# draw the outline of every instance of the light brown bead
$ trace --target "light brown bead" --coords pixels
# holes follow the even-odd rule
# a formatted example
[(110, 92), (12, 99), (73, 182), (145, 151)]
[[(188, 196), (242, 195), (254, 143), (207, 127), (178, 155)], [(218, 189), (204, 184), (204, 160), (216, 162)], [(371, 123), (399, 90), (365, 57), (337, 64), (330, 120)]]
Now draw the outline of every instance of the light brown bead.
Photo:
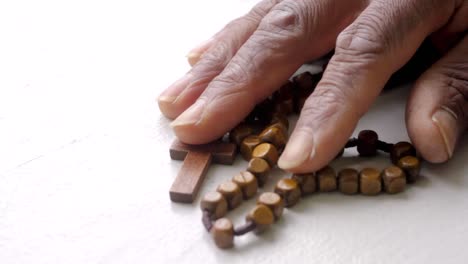
[(283, 127), (281, 128), (285, 134), (288, 134), (289, 125), (289, 121), (286, 115), (285, 115), (281, 113), (275, 113), (272, 118), (271, 123), (273, 125), (277, 123), (278, 123)]
[(312, 194), (312, 193), (316, 192), (317, 188), (317, 182), (316, 175), (313, 173), (306, 173), (302, 174), (294, 174), (292, 175), (292, 179), (296, 180), (300, 187), (302, 195)]
[(404, 191), (406, 184), (406, 177), (404, 171), (400, 168), (396, 166), (390, 166), (388, 167), (382, 171), (382, 177), (383, 185), (384, 189), (387, 193), (392, 194), (398, 193)]
[(227, 202), (223, 195), (221, 193), (217, 192), (209, 192), (211, 193), (206, 193), (203, 197), (201, 203), (201, 207), (202, 211), (207, 211), (210, 213), (211, 217), (212, 220), (218, 219), (226, 215), (228, 208)]
[(338, 187), (340, 191), (341, 192), (345, 194), (349, 194), (349, 195), (358, 193), (359, 189), (359, 173), (357, 170), (350, 168), (347, 168), (340, 170), (338, 174)]
[(273, 144), (276, 148), (277, 150), (279, 149), (283, 149), (286, 144), (287, 140), (287, 134), (284, 134), (282, 130), (279, 127), (275, 126), (270, 126), (266, 128), (260, 133), (259, 137), (262, 142), (265, 142)]
[(253, 174), (247, 171), (243, 171), (233, 177), (232, 181), (237, 184), (240, 188), (244, 199), (249, 199), (254, 196), (257, 192), (258, 187), (257, 180)]
[(362, 169), (359, 176), (360, 178), (360, 190), (362, 194), (367, 195), (376, 195), (380, 193), (382, 189), (381, 179), (381, 175), (379, 171), (377, 169), (371, 168), (365, 168), (363, 169)]
[(249, 162), (248, 164), (247, 171), (251, 172), (256, 178), (258, 183), (258, 186), (261, 187), (267, 182), (270, 169), (271, 168), (267, 161), (261, 158), (252, 158)]
[(257, 204), (262, 204), (270, 208), (275, 218), (275, 221), (279, 219), (281, 216), (283, 212), (284, 208), (284, 203), (281, 197), (281, 196), (276, 193), (272, 192), (266, 192), (261, 194), (257, 200)]
[(254, 148), (258, 145), (262, 143), (259, 137), (255, 135), (250, 135), (243, 139), (243, 140), (240, 146), (240, 152), (243, 158), (247, 161), (249, 161), (252, 157), (252, 153)]
[(327, 166), (317, 171), (317, 174), (319, 189), (322, 192), (328, 192), (335, 191), (337, 188), (337, 183), (336, 174), (335, 170), (331, 167)]
[(416, 156), (416, 151), (412, 144), (408, 142), (398, 142), (391, 148), (390, 155), (391, 160), (393, 164), (397, 165), (399, 160), (404, 157), (407, 156)]
[(291, 207), (293, 206), (299, 201), (301, 196), (301, 192), (298, 184), (296, 180), (292, 179), (284, 178), (280, 180), (276, 183), (275, 189), (275, 193), (279, 194), (282, 198), (286, 207)]
[(217, 220), (216, 221), (211, 229), (211, 233), (217, 247), (222, 248), (224, 249), (233, 247), (234, 235), (234, 228), (233, 224), (229, 219), (225, 218), (222, 218)]
[(257, 226), (261, 226), (270, 225), (274, 222), (274, 216), (272, 211), (268, 206), (261, 204), (257, 204), (249, 213), (246, 218), (247, 221), (253, 221)]
[(237, 207), (241, 204), (242, 200), (242, 194), (241, 190), (237, 184), (231, 181), (228, 181), (223, 183), (218, 186), (217, 191), (223, 195), (227, 201), (228, 205), (228, 208), (231, 210)]
[(250, 135), (251, 135), (255, 132), (254, 131), (253, 127), (247, 124), (242, 123), (233, 129), (229, 134), (229, 139), (230, 141), (238, 146), (242, 143), (243, 139)]
[(267, 161), (270, 166), (271, 167), (275, 166), (277, 162), (278, 158), (278, 153), (277, 149), (273, 144), (269, 143), (262, 143), (254, 148), (252, 155), (253, 158), (261, 158)]
[(421, 167), (421, 163), (419, 159), (417, 157), (413, 156), (405, 156), (398, 161), (398, 167), (399, 167), (405, 172), (407, 180), (407, 182), (412, 183), (416, 181), (419, 177)]

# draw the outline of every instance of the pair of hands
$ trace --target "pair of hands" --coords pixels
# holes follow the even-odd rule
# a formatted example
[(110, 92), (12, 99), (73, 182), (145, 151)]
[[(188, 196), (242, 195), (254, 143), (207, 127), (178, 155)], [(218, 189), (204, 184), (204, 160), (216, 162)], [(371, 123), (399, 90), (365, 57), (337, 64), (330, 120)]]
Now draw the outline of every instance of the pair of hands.
[(468, 0), (354, 0), (350, 1), (332, 0), (262, 0), (247, 14), (231, 22), (214, 36), (191, 51), (188, 56), (192, 68), (188, 73), (165, 90), (158, 98), (159, 107), (164, 115), (175, 120), (171, 125), (177, 137), (186, 143), (199, 144), (217, 139), (238, 124), (257, 104), (274, 92), (304, 63), (319, 58), (335, 48), (334, 54), (313, 94), (307, 99), (296, 126), (284, 151), (278, 162), (280, 168), (295, 172), (317, 171), (335, 157), (354, 130), (359, 119), (369, 108), (393, 73), (407, 62), (426, 38), (430, 38), (433, 43), (443, 54), (440, 60), (431, 66), (415, 83), (407, 103), (406, 118), (408, 133), (414, 145), (424, 158), (431, 162), (444, 162), (451, 157), (457, 143), (468, 127)]

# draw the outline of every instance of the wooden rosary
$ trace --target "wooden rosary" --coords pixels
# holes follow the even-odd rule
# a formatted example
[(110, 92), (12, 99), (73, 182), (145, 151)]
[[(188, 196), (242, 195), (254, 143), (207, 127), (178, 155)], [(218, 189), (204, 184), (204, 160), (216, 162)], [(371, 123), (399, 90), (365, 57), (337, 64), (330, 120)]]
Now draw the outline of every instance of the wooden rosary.
[[(322, 75), (305, 72), (295, 77), (280, 88), (274, 95), (258, 105), (246, 119), (229, 133), (228, 137), (231, 144), (221, 142), (199, 146), (189, 146), (176, 141), (171, 148), (171, 158), (176, 159), (185, 159), (183, 167), (171, 189), (171, 200), (178, 202), (193, 202), (207, 168), (212, 159), (219, 163), (230, 164), (234, 160), (236, 148), (248, 162), (247, 169), (234, 176), (231, 180), (220, 184), (216, 191), (205, 194), (201, 200), (202, 222), (207, 231), (211, 232), (216, 245), (220, 248), (231, 248), (234, 244), (234, 237), (243, 235), (252, 231), (261, 232), (280, 218), (285, 208), (292, 207), (300, 201), (301, 197), (317, 192), (329, 192), (337, 190), (348, 195), (360, 193), (367, 195), (377, 195), (383, 191), (392, 194), (404, 191), (406, 184), (415, 182), (419, 175), (421, 164), (414, 147), (409, 142), (387, 143), (379, 140), (376, 131), (364, 130), (359, 133), (358, 138), (350, 138), (337, 157), (343, 154), (345, 148), (357, 147), (359, 155), (365, 157), (375, 156), (378, 151), (388, 153), (393, 164), (381, 171), (374, 168), (365, 168), (360, 171), (350, 168), (344, 168), (337, 173), (332, 167), (327, 166), (316, 172), (301, 174), (294, 174), (289, 178), (280, 179), (275, 186), (274, 192), (264, 192), (258, 197), (256, 206), (247, 214), (245, 224), (235, 227), (230, 219), (224, 218), (228, 211), (237, 208), (242, 202), (255, 196), (259, 188), (267, 182), (269, 170), (274, 167), (287, 142), (289, 126), (287, 115), (295, 112), (299, 113), (306, 99), (313, 91)], [(201, 156), (207, 161), (201, 165), (191, 161), (190, 154)]]

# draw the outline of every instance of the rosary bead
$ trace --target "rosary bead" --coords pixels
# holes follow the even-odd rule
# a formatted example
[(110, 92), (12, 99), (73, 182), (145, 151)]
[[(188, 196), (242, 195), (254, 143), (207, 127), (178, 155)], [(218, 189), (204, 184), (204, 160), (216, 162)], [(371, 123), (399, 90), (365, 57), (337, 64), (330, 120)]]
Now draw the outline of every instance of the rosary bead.
[(216, 220), (211, 230), (212, 235), (216, 245), (220, 248), (224, 249), (233, 247), (234, 233), (234, 228), (233, 224), (229, 219), (225, 218), (221, 218), (221, 219)]
[(294, 99), (293, 95), (294, 89), (294, 84), (289, 81), (283, 85), (280, 89), (275, 92), (273, 98), (274, 98), (275, 106), (275, 112), (283, 113), (284, 115), (288, 115), (292, 113), (293, 113), (294, 107)]
[(282, 113), (275, 113), (272, 118), (271, 123), (272, 124), (280, 123), (281, 126), (282, 124), (282, 128), (281, 128), (285, 134), (288, 134), (289, 125), (289, 121), (287, 117), (287, 116)]
[(257, 181), (254, 175), (251, 173), (247, 171), (243, 171), (233, 177), (232, 181), (237, 184), (240, 188), (244, 199), (246, 200), (252, 198), (257, 192), (258, 186)]
[(241, 204), (242, 200), (242, 194), (241, 190), (237, 184), (231, 181), (228, 181), (223, 183), (218, 186), (217, 191), (223, 195), (227, 201), (228, 205), (228, 208), (231, 210), (237, 207)]
[(271, 225), (274, 221), (274, 216), (272, 211), (268, 206), (261, 204), (257, 204), (249, 213), (247, 216), (246, 220), (248, 221), (252, 221), (258, 226), (262, 226)]
[(256, 178), (258, 183), (258, 186), (261, 187), (265, 184), (268, 179), (268, 174), (271, 168), (267, 161), (261, 158), (253, 158), (249, 161), (247, 171), (251, 172)]
[(336, 174), (335, 170), (331, 167), (327, 166), (317, 171), (318, 183), (320, 192), (328, 192), (335, 191), (337, 188), (337, 183)]
[(300, 187), (302, 195), (305, 196), (303, 195), (311, 194), (317, 191), (317, 179), (315, 174), (313, 173), (306, 173), (302, 174), (294, 174), (292, 175), (292, 179), (296, 180)]
[(359, 172), (356, 170), (352, 168), (347, 168), (340, 170), (338, 174), (338, 187), (341, 193), (348, 194), (348, 195), (355, 194), (359, 191)]
[(316, 74), (314, 75), (309, 72), (303, 72), (293, 78), (293, 81), (296, 87), (298, 92), (307, 97), (312, 93), (318, 83), (320, 79), (321, 74)]
[(296, 113), (300, 113), (307, 99), (314, 90), (320, 79), (320, 74), (316, 74), (314, 75), (309, 72), (305, 72), (298, 75), (293, 78), (293, 81), (296, 87), (295, 96), (295, 109)]
[(263, 193), (258, 197), (257, 204), (262, 204), (270, 208), (273, 213), (276, 222), (279, 218), (280, 218), (283, 212), (284, 208), (284, 203), (281, 197), (281, 196), (276, 193), (272, 192), (266, 192), (264, 193)]
[(263, 130), (259, 136), (260, 140), (263, 142), (265, 142), (273, 144), (276, 148), (277, 149), (283, 149), (286, 144), (287, 140), (287, 134), (284, 133), (279, 127), (275, 126), (269, 126)]
[(270, 167), (272, 167), (276, 165), (278, 158), (279, 155), (277, 149), (273, 144), (269, 143), (262, 143), (254, 148), (252, 155), (253, 158), (261, 158), (265, 160), (269, 163)]
[(244, 123), (242, 123), (234, 128), (229, 134), (229, 139), (230, 141), (238, 146), (242, 143), (243, 139), (250, 135), (251, 135), (255, 132), (254, 131), (253, 127)]
[[(268, 98), (256, 105), (254, 109), (249, 117), (249, 123), (256, 123), (262, 125), (266, 125), (270, 123), (272, 116), (274, 112), (275, 105), (273, 101)], [(254, 119), (256, 120), (251, 120)]]
[(250, 135), (248, 136), (242, 140), (242, 142), (240, 146), (240, 152), (243, 158), (247, 161), (249, 161), (252, 157), (252, 153), (254, 148), (258, 145), (262, 143), (259, 137), (255, 135)]
[(275, 193), (279, 194), (282, 198), (285, 204), (285, 207), (291, 207), (295, 205), (299, 200), (301, 196), (301, 192), (299, 187), (297, 181), (296, 181), (292, 179), (284, 178), (280, 180), (276, 183), (275, 189)]
[(416, 151), (412, 144), (408, 142), (399, 142), (394, 145), (393, 146), (390, 153), (391, 160), (393, 164), (397, 165), (399, 160), (404, 157), (407, 156), (416, 156)]
[(398, 167), (399, 167), (405, 172), (407, 180), (407, 182), (412, 183), (414, 183), (419, 177), (419, 175), (421, 167), (421, 163), (419, 159), (417, 157), (413, 156), (406, 156), (401, 158), (398, 162)]
[(365, 168), (361, 170), (360, 175), (360, 190), (362, 194), (367, 195), (376, 195), (380, 193), (382, 188), (380, 172), (376, 169), (372, 168)]
[(227, 202), (223, 195), (221, 193), (217, 192), (211, 192), (204, 195), (201, 202), (201, 207), (202, 211), (207, 211), (210, 215), (212, 220), (218, 219), (226, 215), (228, 208)]
[(384, 188), (387, 193), (392, 194), (398, 193), (404, 191), (406, 185), (406, 181), (405, 172), (400, 168), (396, 166), (390, 166), (388, 167), (382, 171), (382, 179)]
[(360, 156), (367, 157), (376, 155), (377, 152), (378, 136), (376, 132), (371, 130), (364, 130), (359, 133), (358, 137), (357, 146), (357, 150), (360, 155)]

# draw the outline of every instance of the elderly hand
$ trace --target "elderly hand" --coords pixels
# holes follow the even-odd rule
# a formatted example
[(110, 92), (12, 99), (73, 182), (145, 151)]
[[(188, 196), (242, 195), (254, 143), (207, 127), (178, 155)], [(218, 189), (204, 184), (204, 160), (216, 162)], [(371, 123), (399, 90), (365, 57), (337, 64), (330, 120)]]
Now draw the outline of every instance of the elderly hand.
[(443, 57), (421, 76), (415, 84), (407, 105), (406, 118), (408, 133), (415, 146), (425, 159), (432, 162), (444, 162), (451, 157), (457, 142), (467, 129), (468, 119), (468, 0), (354, 0), (350, 1), (332, 0), (262, 0), (248, 14), (233, 21), (208, 41), (191, 51), (189, 58), (193, 67), (187, 74), (164, 91), (158, 99), (161, 112), (169, 118), (177, 118), (171, 124), (176, 134), (182, 141), (193, 144), (204, 143), (218, 138), (236, 125), (260, 102), (282, 85), (303, 63), (320, 57), (335, 48), (334, 53), (320, 82), (305, 104), (295, 128), (278, 164), (283, 169), (296, 172), (314, 171), (322, 167), (335, 157), (354, 130), (359, 119), (369, 108), (393, 73), (407, 62), (426, 38), (430, 37), (444, 52)]

